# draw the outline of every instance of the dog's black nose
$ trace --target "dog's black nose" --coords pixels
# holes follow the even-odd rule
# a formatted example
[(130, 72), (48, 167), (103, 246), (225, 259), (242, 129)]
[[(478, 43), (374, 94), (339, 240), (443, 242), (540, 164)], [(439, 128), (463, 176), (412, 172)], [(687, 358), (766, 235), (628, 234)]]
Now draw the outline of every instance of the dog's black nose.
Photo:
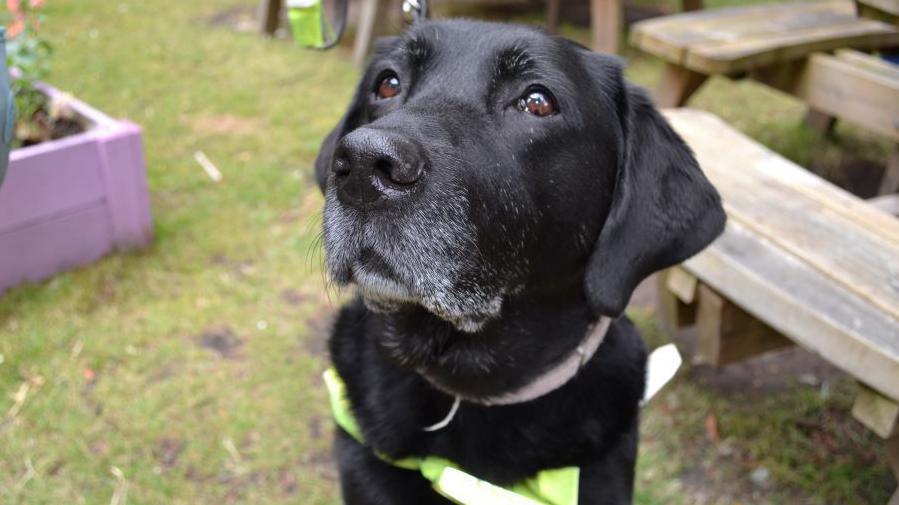
[(338, 198), (347, 205), (360, 206), (374, 202), (385, 196), (400, 196), (417, 183), (423, 173), (424, 161), (421, 147), (414, 141), (398, 133), (367, 128), (362, 128), (352, 132), (341, 139), (336, 148), (332, 166), (338, 191)]

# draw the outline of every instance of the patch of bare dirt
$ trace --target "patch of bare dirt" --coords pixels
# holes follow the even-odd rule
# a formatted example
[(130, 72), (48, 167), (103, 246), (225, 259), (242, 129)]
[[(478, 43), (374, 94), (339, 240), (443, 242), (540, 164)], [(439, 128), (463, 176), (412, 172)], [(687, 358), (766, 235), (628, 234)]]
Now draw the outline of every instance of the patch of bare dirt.
[(287, 289), (283, 290), (280, 294), (281, 299), (286, 303), (291, 306), (297, 306), (310, 298), (301, 292), (291, 288)]
[(309, 330), (308, 333), (301, 337), (301, 344), (305, 350), (315, 356), (322, 357), (326, 357), (328, 349), (327, 343), (336, 315), (332, 310), (320, 310), (311, 317), (306, 320), (306, 324)]
[(200, 346), (214, 351), (221, 357), (227, 359), (234, 359), (241, 356), (242, 347), (244, 343), (242, 339), (235, 334), (228, 326), (210, 328), (204, 331), (198, 336), (197, 341)]
[(169, 437), (163, 437), (157, 441), (156, 446), (153, 451), (157, 462), (164, 469), (169, 469), (176, 465), (178, 459), (186, 444), (183, 440)]
[(332, 482), (336, 482), (338, 477), (335, 460), (331, 451), (310, 451), (303, 455), (300, 461), (300, 465), (306, 469), (316, 474), (324, 479)]
[(256, 31), (258, 27), (257, 16), (257, 8), (253, 5), (240, 5), (217, 12), (201, 21), (213, 26), (227, 28), (239, 32), (252, 32)]

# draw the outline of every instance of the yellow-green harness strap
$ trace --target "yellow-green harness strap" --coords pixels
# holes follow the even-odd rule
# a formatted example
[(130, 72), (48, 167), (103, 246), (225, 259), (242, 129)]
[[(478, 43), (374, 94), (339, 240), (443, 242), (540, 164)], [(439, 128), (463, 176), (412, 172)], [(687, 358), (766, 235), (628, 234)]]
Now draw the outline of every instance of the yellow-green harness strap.
[[(435, 456), (406, 458), (399, 460), (394, 460), (376, 452), (377, 456), (386, 462), (401, 468), (420, 471), (439, 493), (461, 505), (578, 505), (579, 467), (569, 467), (538, 472), (535, 476), (509, 487), (500, 487), (466, 473), (452, 462)], [(364, 441), (347, 396), (345, 384), (332, 367), (323, 374), (329, 393), (332, 413), (337, 425), (357, 441), (364, 445)]]

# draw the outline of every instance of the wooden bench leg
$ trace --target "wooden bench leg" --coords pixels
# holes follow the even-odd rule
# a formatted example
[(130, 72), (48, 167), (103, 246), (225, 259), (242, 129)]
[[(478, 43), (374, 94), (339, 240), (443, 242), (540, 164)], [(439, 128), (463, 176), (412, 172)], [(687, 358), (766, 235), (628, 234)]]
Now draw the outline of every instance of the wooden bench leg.
[[(899, 481), (899, 403), (864, 385), (861, 385), (861, 390), (855, 401), (852, 412), (853, 416), (866, 427), (885, 440), (885, 446), (889, 463), (898, 483)], [(899, 505), (899, 488), (890, 500), (888, 505)]]
[(259, 31), (265, 35), (273, 35), (279, 26), (281, 9), (283, 0), (262, 0), (259, 6), (258, 11)]
[(704, 0), (682, 0), (682, 10), (686, 12), (700, 10), (704, 8)]
[(824, 135), (831, 135), (834, 129), (836, 121), (836, 118), (816, 109), (810, 107), (807, 111), (805, 116), (804, 121), (808, 126), (816, 130)]
[(613, 54), (617, 53), (619, 38), (621, 34), (622, 16), (622, 0), (591, 0), (591, 27), (593, 38), (593, 47), (594, 51)]
[(379, 0), (361, 0), (361, 10), (354, 45), (353, 60), (357, 66), (361, 66), (365, 62), (371, 48), (371, 45), (374, 34), (375, 24), (379, 8)]
[(680, 267), (673, 267), (657, 274), (657, 283), (659, 306), (658, 312), (662, 325), (669, 333), (674, 334), (681, 328), (695, 323), (696, 307), (694, 300), (697, 279)]
[[(899, 435), (898, 435), (886, 441), (886, 448), (889, 461), (896, 481), (899, 482)], [(888, 505), (899, 505), (899, 488), (896, 489)]]
[(878, 194), (883, 195), (895, 193), (899, 190), (899, 144), (891, 154), (887, 162), (886, 168), (879, 187)]
[(560, 8), (561, 0), (547, 0), (547, 11), (546, 30), (550, 33), (555, 34), (559, 32), (560, 18)]
[(680, 107), (684, 105), (689, 99), (700, 87), (707, 80), (708, 76), (671, 63), (666, 63), (662, 73), (661, 79), (654, 93), (654, 100), (656, 105), (663, 108)]
[(714, 366), (721, 366), (761, 354), (773, 350), (792, 345), (791, 341), (739, 307), (723, 297), (707, 286), (700, 284), (697, 293), (698, 300), (697, 319), (697, 344), (696, 361)]

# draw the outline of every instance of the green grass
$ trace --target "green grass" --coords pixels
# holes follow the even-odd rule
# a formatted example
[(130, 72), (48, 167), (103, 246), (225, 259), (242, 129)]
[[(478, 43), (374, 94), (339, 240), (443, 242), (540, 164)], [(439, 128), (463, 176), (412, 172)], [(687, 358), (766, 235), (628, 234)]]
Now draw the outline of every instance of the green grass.
[[(328, 320), (340, 297), (327, 294), (317, 242), (321, 201), (310, 170), (320, 139), (336, 121), (350, 96), (357, 74), (344, 52), (315, 53), (208, 23), (210, 16), (251, 0), (155, 1), (55, 0), (47, 9), (46, 29), (56, 47), (52, 82), (114, 115), (130, 118), (143, 126), (156, 233), (154, 245), (144, 252), (115, 256), (38, 285), (16, 288), (0, 299), (0, 503), (54, 504), (339, 503), (329, 450), (331, 426), (319, 375), (328, 362), (323, 350)], [(645, 412), (638, 503), (697, 503), (697, 492), (707, 492), (711, 503), (885, 503), (892, 485), (885, 463), (866, 460), (877, 444), (847, 417), (851, 386), (839, 383), (828, 400), (802, 387), (747, 401), (739, 396), (717, 394), (685, 373)], [(799, 103), (754, 85), (715, 80), (697, 96), (695, 104), (718, 113), (748, 133), (800, 162), (832, 164), (861, 152), (874, 158), (887, 147), (853, 128), (840, 130), (839, 142), (822, 140), (798, 125), (803, 111)], [(651, 84), (660, 70), (657, 61), (634, 59), (628, 74), (639, 83)], [(212, 183), (192, 158), (201, 150), (224, 172), (222, 183)], [(747, 474), (762, 466), (771, 470), (771, 488), (752, 492)], [(650, 312), (633, 313), (653, 343), (665, 341)], [(721, 440), (709, 442), (704, 425), (709, 413), (716, 414)], [(814, 446), (819, 438), (836, 449), (822, 455)]]

